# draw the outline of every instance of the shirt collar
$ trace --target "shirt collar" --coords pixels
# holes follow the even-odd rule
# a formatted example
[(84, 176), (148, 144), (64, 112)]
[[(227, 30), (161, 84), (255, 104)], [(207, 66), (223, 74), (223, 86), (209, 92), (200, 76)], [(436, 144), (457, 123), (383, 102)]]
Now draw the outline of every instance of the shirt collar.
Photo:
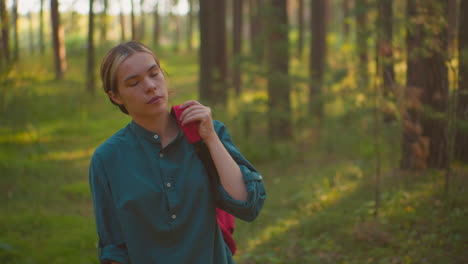
[[(153, 143), (161, 144), (160, 138), (159, 135), (151, 131), (150, 131), (139, 125), (133, 120), (132, 120), (129, 125), (132, 130), (137, 134), (137, 136), (141, 137)], [(181, 129), (178, 129), (178, 133), (176, 137), (176, 139), (178, 139), (182, 136), (181, 131)]]

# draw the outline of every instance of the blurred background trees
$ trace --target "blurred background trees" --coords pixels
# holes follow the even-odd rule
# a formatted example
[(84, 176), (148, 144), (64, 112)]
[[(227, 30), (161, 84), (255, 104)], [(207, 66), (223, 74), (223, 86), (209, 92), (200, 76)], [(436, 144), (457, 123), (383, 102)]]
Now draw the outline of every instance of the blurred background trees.
[[(54, 62), (55, 79), (62, 79), (67, 73), (67, 49), (84, 48), (88, 55), (86, 88), (90, 92), (94, 92), (96, 69), (103, 49), (121, 41), (136, 39), (151, 46), (159, 53), (170, 47), (176, 53), (199, 52), (198, 91), (200, 101), (213, 105), (242, 104), (245, 96), (258, 92), (264, 95), (254, 102), (267, 108), (268, 132), (270, 138), (297, 139), (301, 125), (321, 120), (330, 112), (331, 105), (364, 95), (368, 99), (375, 95), (376, 86), (382, 90), (383, 100), (379, 110), (386, 125), (401, 124), (401, 152), (400, 167), (405, 169), (428, 168), (447, 168), (451, 152), (455, 159), (466, 161), (467, 74), (465, 61), (468, 38), (462, 29), (466, 22), (466, 2), (454, 0), (435, 1), (409, 0), (319, 0), (315, 1), (297, 0), (282, 1), (266, 0), (227, 1), (211, 0), (170, 0), (160, 1), (152, 0), (88, 1), (88, 8), (80, 1), (65, 1), (68, 7), (60, 8), (60, 0), (43, 1), (2, 0), (0, 4), (1, 30), (1, 58), (2, 76), (7, 76), (12, 66), (19, 60), (26, 60), (27, 46), (31, 54), (36, 50), (40, 50), (41, 60), (51, 56)], [(258, 106), (247, 106), (240, 110), (243, 118), (252, 119)], [(452, 133), (448, 126), (453, 123), (456, 127)], [(86, 16), (88, 32), (83, 31)], [(344, 106), (345, 112), (350, 112), (349, 104)], [(45, 51), (47, 47), (53, 51), (50, 55)], [(449, 109), (454, 109), (456, 114), (451, 115)], [(83, 42), (76, 47), (78, 39)]]

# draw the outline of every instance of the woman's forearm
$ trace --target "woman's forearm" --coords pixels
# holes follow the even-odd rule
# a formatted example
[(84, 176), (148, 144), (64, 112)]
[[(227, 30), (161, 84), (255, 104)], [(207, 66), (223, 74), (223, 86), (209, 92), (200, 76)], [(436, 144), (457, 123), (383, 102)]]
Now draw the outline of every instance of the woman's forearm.
[(221, 184), (231, 197), (237, 200), (242, 201), (247, 201), (247, 192), (240, 168), (228, 152), (220, 140), (217, 136), (211, 138), (209, 141), (205, 141), (206, 146), (207, 145), (220, 178)]

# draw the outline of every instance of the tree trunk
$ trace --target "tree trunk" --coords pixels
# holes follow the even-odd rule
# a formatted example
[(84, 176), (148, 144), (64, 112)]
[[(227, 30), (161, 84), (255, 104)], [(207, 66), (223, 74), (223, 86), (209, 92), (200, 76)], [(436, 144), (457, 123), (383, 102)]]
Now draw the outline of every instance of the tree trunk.
[(241, 65), (241, 58), (242, 54), (241, 50), (242, 40), (243, 16), (242, 12), (243, 6), (243, 0), (237, 0), (233, 2), (233, 68), (232, 75), (233, 83), (236, 94), (239, 96), (241, 92), (241, 69), (240, 71)]
[(143, 7), (145, 2), (144, 0), (140, 0), (140, 15), (139, 32), (139, 39), (143, 41), (145, 37), (146, 24), (145, 23), (145, 14), (144, 9)]
[(393, 64), (393, 47), (392, 43), (393, 37), (393, 17), (392, 6), (393, 0), (379, 0), (378, 5), (378, 12), (379, 16), (378, 21), (378, 28), (377, 32), (378, 38), (377, 42), (378, 56), (382, 69), (382, 76), (379, 77), (382, 78), (384, 91), (383, 92), (384, 96), (388, 97), (392, 92), (392, 86), (395, 80), (395, 76)]
[[(193, 29), (193, 1), (195, 0), (188, 0), (189, 8), (187, 15), (187, 49), (188, 51), (192, 51), (193, 47), (192, 43)], [(241, 1), (243, 0), (239, 0)]]
[(271, 140), (283, 139), (287, 139), (292, 136), (291, 121), (289, 73), (289, 52), (287, 0), (270, 0), (271, 8), (268, 8), (268, 21), (270, 21), (268, 25), (268, 41), (269, 45), (268, 52), (268, 89), (269, 121), (269, 129)]
[(1, 51), (3, 51), (2, 57), (4, 58), (6, 63), (4, 64), (8, 64), (10, 60), (9, 36), (9, 21), (8, 12), (6, 6), (6, 1), (1, 0), (3, 1), (0, 1), (0, 8), (1, 28), (2, 42), (1, 47)]
[(158, 2), (157, 2), (154, 8), (153, 13), (154, 24), (153, 29), (153, 44), (157, 49), (160, 45), (160, 42), (159, 44), (160, 38), (160, 18), (158, 10), (159, 4), (158, 6)]
[(350, 7), (350, 0), (342, 0), (343, 18), (343, 33), (345, 40), (348, 40), (350, 31), (349, 15)]
[(226, 60), (226, 45), (225, 12), (225, 0), (200, 0), (200, 15), (199, 13), (200, 24), (200, 99), (211, 104), (219, 104), (224, 105), (227, 99), (226, 84), (227, 67)]
[(304, 0), (298, 0), (297, 16), (298, 20), (298, 31), (297, 50), (297, 54), (298, 58), (301, 58), (303, 53), (304, 35)]
[(136, 30), (137, 30), (136, 27), (135, 15), (134, 2), (136, 0), (130, 0), (131, 2), (131, 28), (132, 40), (138, 40), (138, 38)]
[(468, 26), (468, 1), (461, 1), (460, 8), (458, 34), (459, 71), (458, 96), (458, 101), (456, 113), (457, 119), (457, 123), (456, 138), (454, 146), (455, 146), (455, 155), (456, 159), (466, 162), (468, 162), (468, 32), (466, 29)]
[(251, 55), (259, 65), (262, 63), (264, 56), (264, 52), (265, 48), (263, 44), (265, 43), (264, 38), (265, 40), (265, 34), (263, 29), (264, 25), (263, 21), (263, 13), (261, 10), (265, 0), (250, 0), (249, 10), (250, 14), (250, 43)]
[(309, 107), (310, 115), (319, 117), (321, 119), (323, 116), (323, 93), (322, 89), (324, 72), (326, 65), (325, 63), (326, 59), (326, 41), (327, 21), (325, 16), (327, 11), (327, 0), (316, 0), (311, 2), (311, 33), (312, 39), (310, 43), (310, 63), (309, 74), (310, 78), (309, 93)]
[(368, 62), (368, 40), (369, 36), (368, 25), (368, 0), (356, 0), (355, 4), (356, 8), (356, 23), (357, 29), (356, 46), (359, 60), (358, 69), (358, 86), (360, 89), (364, 89), (368, 87), (369, 83)]
[(60, 16), (58, 8), (58, 0), (51, 0), (51, 9), (52, 31), (53, 47), (55, 66), (55, 75), (56, 79), (62, 79), (67, 66), (66, 63), (66, 58), (64, 42), (64, 34), (63, 29), (60, 23)]
[(44, 55), (45, 50), (44, 37), (44, 21), (43, 17), (44, 9), (44, 0), (40, 0), (40, 5), (39, 20), (39, 40), (40, 54), (43, 55)]
[(34, 54), (34, 35), (32, 13), (33, 12), (29, 11), (27, 17), (28, 15), (29, 25), (29, 45), (30, 53), (33, 54)]
[(108, 9), (108, 0), (103, 0), (103, 9), (101, 17), (101, 43), (103, 43), (107, 40), (108, 24), (108, 17), (107, 13)]
[(14, 34), (14, 50), (13, 54), (14, 58), (15, 61), (19, 59), (19, 42), (18, 35), (19, 31), (18, 26), (19, 26), (18, 15), (18, 10), (17, 12), (18, 6), (18, 0), (13, 0), (12, 11), (12, 15)]
[(88, 44), (87, 71), (87, 90), (90, 94), (95, 92), (95, 88), (94, 67), (94, 61), (95, 57), (94, 52), (94, 42), (93, 38), (94, 34), (94, 15), (93, 6), (94, 0), (89, 0), (89, 11), (88, 32)]
[(124, 42), (126, 39), (126, 35), (125, 30), (126, 32), (125, 21), (125, 16), (123, 12), (123, 7), (122, 2), (123, 1), (119, 0), (120, 8), (119, 18), (120, 22), (121, 41), (122, 42)]
[[(448, 3), (448, 49), (451, 55), (452, 53), (453, 55), (455, 48), (455, 42), (457, 34), (457, 0), (449, 0)], [(460, 1), (464, 3), (465, 0)]]
[(441, 25), (440, 20), (430, 20), (434, 17), (440, 17), (447, 20), (447, 1), (408, 0), (408, 19), (413, 22), (408, 29), (407, 38), (408, 53), (407, 70), (407, 88), (405, 101), (406, 109), (403, 118), (403, 125), (402, 168), (409, 169), (430, 167), (435, 168), (446, 168), (448, 164), (447, 137), (447, 126), (446, 117), (448, 90), (448, 74), (444, 58), (447, 51), (447, 25)]

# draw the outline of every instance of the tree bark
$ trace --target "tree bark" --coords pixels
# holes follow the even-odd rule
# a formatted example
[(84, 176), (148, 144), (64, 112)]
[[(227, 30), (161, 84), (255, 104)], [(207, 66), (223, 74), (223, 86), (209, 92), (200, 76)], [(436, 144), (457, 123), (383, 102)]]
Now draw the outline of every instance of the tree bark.
[(348, 40), (350, 31), (349, 15), (350, 7), (350, 0), (342, 0), (343, 18), (343, 33), (345, 40)]
[(89, 0), (89, 4), (88, 37), (88, 42), (87, 71), (87, 91), (90, 93), (94, 93), (95, 91), (94, 65), (95, 54), (94, 53), (94, 15), (93, 6), (94, 0)]
[(368, 0), (356, 0), (355, 4), (356, 16), (357, 35), (356, 40), (356, 44), (359, 61), (358, 70), (358, 85), (360, 89), (364, 89), (368, 87), (369, 83), (368, 62), (368, 40), (369, 36), (368, 23)]
[(40, 4), (39, 21), (39, 40), (40, 54), (43, 55), (44, 55), (45, 50), (44, 37), (44, 20), (43, 16), (44, 10), (44, 0), (40, 0)]
[(103, 9), (101, 17), (101, 43), (103, 43), (107, 40), (108, 24), (108, 0), (102, 0), (103, 2)]
[(241, 50), (242, 40), (243, 16), (242, 10), (243, 8), (243, 0), (237, 0), (233, 2), (233, 68), (232, 75), (233, 83), (236, 94), (239, 96), (241, 92), (241, 87), (242, 83), (241, 76), (241, 58), (242, 54)]
[(51, 10), (52, 30), (53, 50), (55, 65), (55, 75), (56, 79), (62, 79), (67, 66), (66, 61), (66, 56), (64, 42), (64, 34), (63, 29), (60, 23), (60, 16), (58, 8), (58, 0), (51, 0)]
[[(408, 18), (410, 22), (407, 35), (408, 60), (407, 65), (407, 90), (405, 94), (406, 113), (403, 117), (403, 125), (402, 168), (407, 169), (424, 168), (429, 167), (442, 169), (448, 167), (447, 134), (447, 124), (446, 120), (448, 89), (448, 72), (445, 63), (445, 57), (447, 50), (447, 26), (443, 25), (447, 18), (447, 1), (408, 0)], [(445, 21), (441, 23), (432, 17), (442, 17)]]
[(323, 93), (322, 89), (324, 72), (326, 65), (325, 63), (326, 59), (326, 42), (327, 20), (325, 16), (327, 11), (327, 0), (315, 0), (311, 2), (311, 34), (312, 38), (310, 44), (310, 60), (309, 75), (311, 80), (309, 87), (309, 110), (311, 116), (316, 116), (321, 119), (323, 116)]
[(458, 96), (458, 101), (456, 113), (457, 119), (456, 125), (457, 124), (455, 144), (455, 158), (468, 163), (468, 33), (466, 29), (468, 26), (468, 1), (461, 1), (460, 8), (458, 34), (459, 71)]
[(34, 36), (33, 25), (32, 12), (30, 11), (27, 16), (28, 16), (29, 24), (29, 45), (30, 53), (33, 54), (34, 54)]
[(298, 58), (301, 58), (303, 53), (304, 37), (304, 0), (298, 0), (297, 16), (298, 22), (298, 31), (297, 50), (297, 54)]
[[(188, 51), (192, 51), (193, 49), (192, 41), (193, 31), (193, 1), (195, 0), (188, 0), (189, 8), (187, 15), (187, 49)], [(239, 0), (241, 1), (243, 0)]]
[(270, 0), (271, 8), (268, 8), (268, 21), (270, 21), (268, 25), (268, 41), (269, 45), (268, 52), (268, 93), (269, 115), (269, 130), (272, 140), (286, 139), (291, 138), (292, 134), (291, 121), (290, 97), (289, 68), (289, 51), (287, 1), (285, 0)]
[(13, 30), (14, 38), (14, 46), (13, 57), (15, 61), (19, 59), (19, 42), (18, 35), (19, 31), (18, 26), (19, 28), (18, 9), (18, 0), (13, 0), (12, 9)]
[(140, 0), (140, 15), (139, 32), (139, 39), (143, 41), (145, 38), (145, 32), (146, 28), (145, 19), (145, 14), (144, 9), (143, 7), (145, 2), (144, 0)]
[(120, 22), (121, 41), (122, 42), (124, 42), (126, 39), (126, 35), (125, 16), (123, 12), (123, 7), (122, 2), (123, 1), (119, 0), (120, 8), (119, 18)]
[(154, 8), (153, 13), (154, 24), (153, 27), (153, 44), (157, 49), (160, 45), (160, 42), (159, 44), (160, 38), (160, 18), (158, 10), (159, 7), (158, 2), (157, 2)]
[(137, 30), (136, 27), (135, 15), (134, 2), (136, 0), (130, 0), (131, 2), (131, 28), (132, 40), (138, 40), (138, 38), (136, 30)]
[(1, 51), (3, 51), (3, 56), (1, 57), (5, 58), (6, 65), (10, 62), (10, 56), (9, 35), (9, 19), (8, 12), (6, 6), (6, 1), (0, 1), (0, 11), (2, 40), (2, 44)]
[(226, 82), (227, 73), (226, 52), (226, 36), (225, 13), (225, 0), (200, 0), (200, 16), (199, 14), (200, 23), (200, 100), (212, 104), (217, 104), (224, 105), (227, 99)]
[(258, 64), (262, 64), (264, 57), (264, 51), (265, 49), (263, 44), (265, 43), (264, 21), (263, 17), (264, 15), (262, 11), (262, 6), (264, 6), (265, 0), (249, 0), (250, 26), (250, 45), (251, 55), (255, 60)]
[(382, 76), (381, 76), (383, 83), (383, 96), (388, 97), (392, 92), (392, 86), (395, 80), (395, 74), (393, 64), (393, 47), (392, 43), (393, 37), (393, 21), (392, 0), (379, 0), (378, 5), (378, 28), (377, 33), (378, 37), (377, 44), (378, 56), (382, 69)]

